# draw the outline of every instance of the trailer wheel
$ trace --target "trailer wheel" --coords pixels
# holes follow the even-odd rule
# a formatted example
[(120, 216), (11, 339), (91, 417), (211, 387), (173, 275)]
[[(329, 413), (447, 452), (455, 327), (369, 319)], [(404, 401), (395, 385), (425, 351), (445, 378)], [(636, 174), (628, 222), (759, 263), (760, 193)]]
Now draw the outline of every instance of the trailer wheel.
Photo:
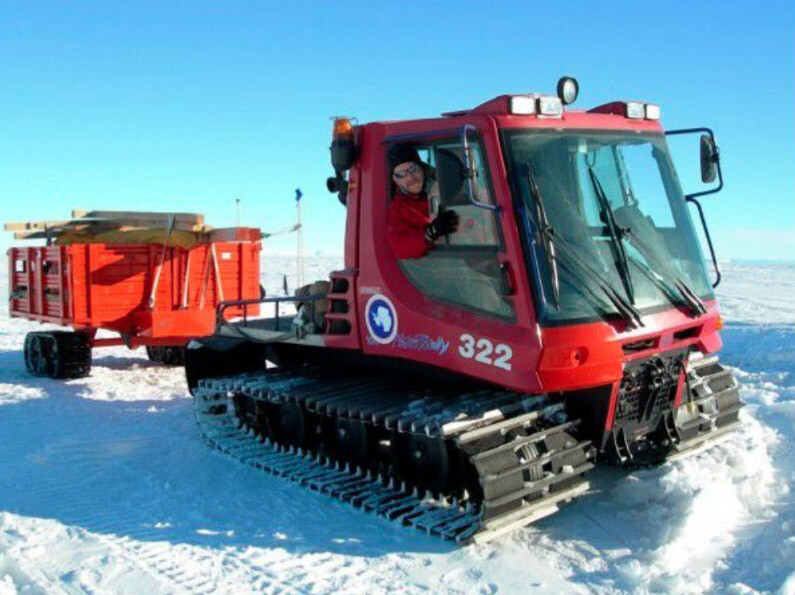
[(148, 358), (151, 362), (158, 363), (162, 363), (162, 348), (155, 346), (146, 346), (146, 353)]
[(70, 379), (86, 377), (90, 374), (92, 361), (91, 342), (89, 336), (85, 333), (79, 332), (58, 331), (49, 333), (52, 343), (51, 357), (53, 378)]
[(50, 342), (46, 336), (46, 333), (36, 332), (30, 332), (25, 336), (24, 351), (24, 356), (26, 368), (29, 373), (38, 377), (52, 377), (52, 366), (49, 351)]
[(51, 332), (31, 332), (26, 337), (24, 351), (26, 367), (29, 372), (35, 376), (61, 379), (86, 377), (90, 374), (91, 366), (91, 342), (87, 334), (78, 332), (61, 331)]
[(185, 363), (185, 346), (146, 346), (147, 355), (150, 361), (163, 364), (169, 366), (183, 366)]

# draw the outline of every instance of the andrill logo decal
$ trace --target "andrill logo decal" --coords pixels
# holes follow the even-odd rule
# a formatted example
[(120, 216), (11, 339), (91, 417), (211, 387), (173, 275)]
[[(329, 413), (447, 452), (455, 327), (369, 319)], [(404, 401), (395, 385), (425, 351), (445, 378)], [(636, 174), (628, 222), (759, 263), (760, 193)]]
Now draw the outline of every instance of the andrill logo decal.
[(435, 340), (428, 335), (420, 333), (412, 336), (402, 334), (398, 334), (395, 341), (395, 346), (400, 349), (404, 349), (412, 351), (425, 352), (432, 352), (442, 356), (449, 349), (449, 342), (439, 335)]
[(390, 300), (381, 294), (376, 294), (369, 298), (366, 307), (366, 324), (370, 337), (376, 342), (382, 344), (388, 344), (392, 342), (397, 334), (398, 320), (394, 306)]

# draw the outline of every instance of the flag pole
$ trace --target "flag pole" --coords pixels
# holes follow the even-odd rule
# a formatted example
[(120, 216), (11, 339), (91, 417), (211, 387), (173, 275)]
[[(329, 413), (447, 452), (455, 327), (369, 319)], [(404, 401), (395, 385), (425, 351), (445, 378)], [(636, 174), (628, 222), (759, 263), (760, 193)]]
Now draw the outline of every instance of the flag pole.
[(304, 283), (303, 264), (303, 251), (302, 232), (301, 209), (301, 199), (303, 195), (300, 188), (296, 188), (295, 195), (297, 210), (297, 287), (301, 287)]

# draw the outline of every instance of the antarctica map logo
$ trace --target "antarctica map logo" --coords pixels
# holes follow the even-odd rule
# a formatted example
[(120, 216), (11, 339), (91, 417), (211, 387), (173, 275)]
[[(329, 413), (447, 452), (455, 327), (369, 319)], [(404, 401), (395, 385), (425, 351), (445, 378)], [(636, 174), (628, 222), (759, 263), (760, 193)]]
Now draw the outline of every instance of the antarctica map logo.
[(396, 312), (394, 306), (390, 300), (381, 294), (376, 294), (369, 298), (366, 307), (366, 322), (368, 331), (371, 338), (376, 342), (382, 344), (388, 344), (392, 342), (397, 334), (398, 321)]

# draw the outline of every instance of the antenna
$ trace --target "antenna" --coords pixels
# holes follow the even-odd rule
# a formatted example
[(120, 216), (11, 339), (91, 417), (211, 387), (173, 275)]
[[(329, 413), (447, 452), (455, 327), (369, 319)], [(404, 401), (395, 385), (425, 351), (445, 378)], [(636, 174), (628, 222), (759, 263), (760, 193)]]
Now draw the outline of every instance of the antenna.
[(241, 198), (237, 198), (235, 199), (236, 207), (236, 227), (240, 227), (240, 204), (242, 199)]

